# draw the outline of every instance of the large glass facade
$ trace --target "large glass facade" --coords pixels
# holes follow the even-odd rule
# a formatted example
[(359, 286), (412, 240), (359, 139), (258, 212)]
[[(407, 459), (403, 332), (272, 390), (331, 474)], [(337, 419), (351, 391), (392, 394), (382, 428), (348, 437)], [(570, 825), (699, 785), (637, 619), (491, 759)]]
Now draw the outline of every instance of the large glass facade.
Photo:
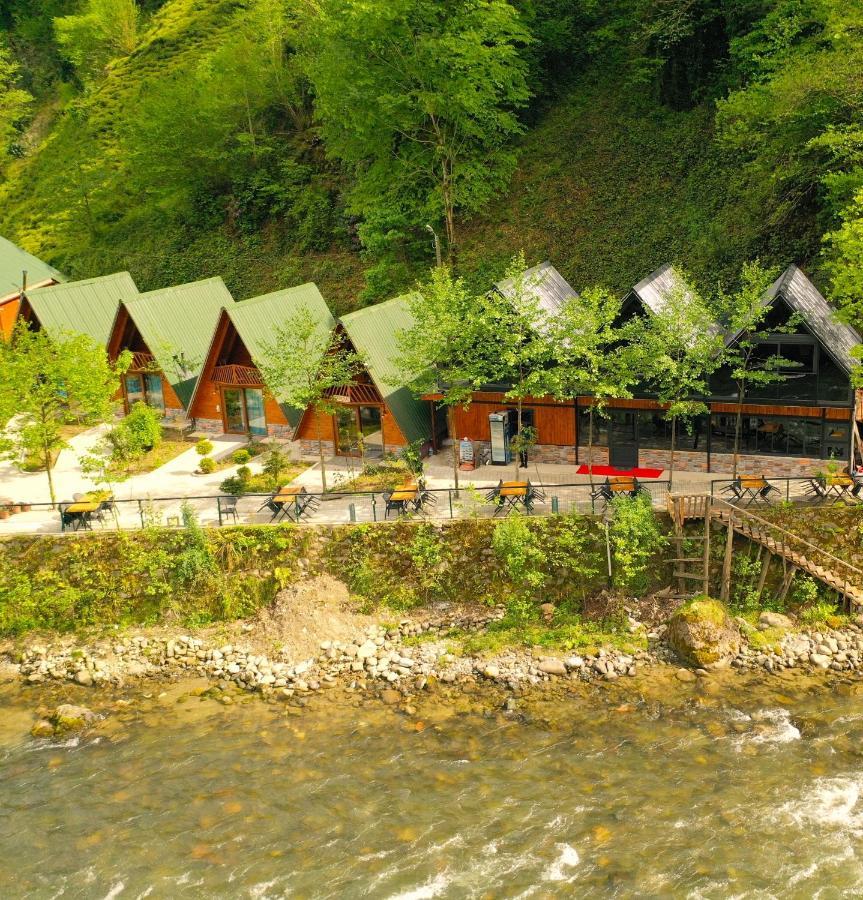
[[(788, 403), (825, 404), (849, 403), (851, 399), (851, 386), (847, 374), (810, 338), (798, 335), (787, 335), (764, 342), (757, 350), (751, 368), (755, 369), (772, 358), (779, 358), (787, 363), (780, 364), (778, 372), (783, 376), (783, 380), (765, 384), (747, 384), (746, 399), (754, 402), (763, 401), (780, 401)], [(723, 367), (714, 374), (711, 380), (711, 393), (714, 398), (736, 400), (737, 388), (727, 367)]]
[[(847, 456), (850, 438), (849, 423), (835, 422), (814, 418), (742, 415), (740, 424), (739, 453), (750, 454), (843, 459)], [(714, 415), (711, 420), (711, 453), (730, 453), (734, 452), (736, 418), (734, 414), (724, 415)]]

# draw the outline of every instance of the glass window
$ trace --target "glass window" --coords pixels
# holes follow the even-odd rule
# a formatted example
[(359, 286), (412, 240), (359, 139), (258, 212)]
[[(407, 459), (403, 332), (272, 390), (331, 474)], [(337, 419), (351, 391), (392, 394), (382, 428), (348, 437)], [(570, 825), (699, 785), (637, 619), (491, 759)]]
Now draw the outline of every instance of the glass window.
[(845, 460), (849, 457), (850, 439), (850, 424), (843, 422), (833, 422), (828, 419), (825, 423), (825, 433), (823, 457), (828, 459)]
[(248, 427), (251, 435), (258, 436), (267, 436), (267, 426), (263, 391), (259, 389), (248, 388), (244, 390), (245, 398)]
[(135, 403), (144, 400), (144, 393), (143, 382), (141, 376), (136, 374), (127, 374), (125, 378), (126, 396), (128, 404), (130, 407)]
[(820, 357), (818, 379), (818, 399), (822, 402), (850, 402), (851, 396), (850, 382), (844, 371), (840, 369), (827, 353), (821, 352)]
[[(607, 447), (608, 445), (608, 435), (609, 419), (596, 412), (593, 417), (593, 445)], [(589, 413), (587, 409), (579, 409), (578, 418), (578, 444), (581, 446), (588, 446), (589, 442)]]
[(146, 395), (146, 401), (149, 406), (163, 413), (165, 409), (161, 375), (157, 373), (149, 373), (144, 376)]

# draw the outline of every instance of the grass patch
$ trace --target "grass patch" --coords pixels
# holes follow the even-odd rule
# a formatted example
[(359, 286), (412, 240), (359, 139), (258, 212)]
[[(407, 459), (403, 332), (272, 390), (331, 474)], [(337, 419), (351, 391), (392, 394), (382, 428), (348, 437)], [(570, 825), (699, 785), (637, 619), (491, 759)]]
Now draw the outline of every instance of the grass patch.
[(534, 624), (524, 625), (515, 624), (504, 619), (490, 625), (485, 633), (452, 632), (447, 638), (455, 642), (463, 653), (474, 655), (496, 655), (512, 647), (538, 647), (550, 650), (593, 652), (599, 647), (613, 647), (625, 652), (634, 652), (647, 648), (646, 632), (631, 633), (612, 621), (598, 622), (587, 620), (577, 615), (570, 615), (560, 622), (549, 625)]
[(328, 488), (328, 492), (353, 492), (372, 491), (376, 492), (395, 489), (412, 475), (403, 463), (395, 461), (372, 465), (366, 465), (360, 473), (348, 479), (332, 485)]
[(112, 475), (117, 481), (122, 481), (134, 476), (148, 473), (157, 469), (186, 451), (192, 448), (192, 444), (186, 441), (172, 438), (164, 439), (159, 445), (138, 458), (116, 466), (112, 468)]
[(279, 477), (275, 479), (265, 473), (253, 474), (247, 481), (246, 493), (268, 493), (277, 490), (293, 481), (302, 471), (309, 467), (309, 463), (299, 462), (291, 463)]

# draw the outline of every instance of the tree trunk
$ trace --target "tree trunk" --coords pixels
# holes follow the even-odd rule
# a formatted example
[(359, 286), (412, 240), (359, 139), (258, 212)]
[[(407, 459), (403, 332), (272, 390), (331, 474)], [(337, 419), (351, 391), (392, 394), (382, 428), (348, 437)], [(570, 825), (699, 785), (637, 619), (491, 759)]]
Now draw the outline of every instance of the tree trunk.
[(669, 491), (673, 490), (674, 465), (675, 461), (676, 433), (677, 417), (672, 415), (671, 436), (670, 465), (669, 466)]
[(522, 432), (522, 398), (520, 394), (517, 403), (517, 430), (516, 435), (517, 439), (516, 444), (517, 445), (515, 473), (515, 480), (518, 481), (520, 472), (521, 462)]
[(321, 415), (321, 411), (317, 407), (315, 411), (316, 419), (316, 425), (317, 439), (321, 472), (322, 489), (325, 493), (327, 489), (325, 459), (324, 454), (320, 419)]
[(445, 157), (442, 163), (442, 195), (444, 207), (448, 259), (453, 263), (456, 255), (456, 239), (454, 219), (454, 200), (452, 190), (452, 179), (451, 162)]
[(454, 485), (456, 496), (458, 496), (459, 484), (459, 464), (458, 441), (455, 429), (455, 412), (453, 406), (447, 406), (447, 426), (451, 437), (452, 447), (452, 458)]
[(43, 455), (49, 487), (49, 492), (52, 508), (56, 507), (56, 498), (52, 470), (52, 456), (49, 448), (44, 448)]
[(589, 410), (588, 456), (588, 469), (589, 481), (592, 494), (595, 488), (593, 474), (593, 448), (594, 426), (594, 408), (592, 403)]
[(735, 430), (732, 471), (732, 478), (737, 479), (740, 434), (742, 426), (742, 407), (744, 395), (744, 387), (741, 385), (738, 390), (737, 408), (735, 422)]

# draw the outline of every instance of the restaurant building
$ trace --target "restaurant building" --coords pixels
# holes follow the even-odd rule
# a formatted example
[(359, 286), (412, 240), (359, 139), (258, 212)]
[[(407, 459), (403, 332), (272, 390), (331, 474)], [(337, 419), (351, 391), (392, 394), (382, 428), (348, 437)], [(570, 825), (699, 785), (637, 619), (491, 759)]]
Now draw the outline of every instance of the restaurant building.
[(122, 378), (121, 391), (125, 412), (136, 402), (143, 402), (167, 417), (185, 416), (204, 362), (216, 324), (223, 309), (234, 304), (234, 300), (221, 278), (217, 277), (183, 285), (148, 292), (121, 302), (118, 308), (107, 347), (109, 358), (114, 362), (125, 349), (132, 353), (132, 363)]
[[(211, 335), (200, 375), (189, 405), (189, 412), (198, 429), (215, 433), (244, 434), (259, 438), (268, 436), (290, 438), (302, 414), (284, 403), (269, 390), (258, 367), (261, 356), (276, 337), (276, 333), (305, 308), (319, 325), (322, 334), (330, 334), (336, 323), (316, 285), (309, 283), (223, 306)], [(297, 347), (285, 346), (285, 353), (297, 352)]]
[[(777, 355), (792, 361), (782, 382), (751, 388), (742, 409), (738, 470), (780, 476), (807, 475), (819, 470), (831, 459), (847, 466), (859, 444), (860, 404), (851, 383), (853, 352), (862, 339), (854, 329), (839, 321), (828, 303), (798, 266), (790, 265), (764, 295), (763, 302), (769, 309), (765, 322), (773, 330), (759, 353), (765, 358)], [(629, 399), (609, 402), (604, 416), (594, 416), (593, 455), (588, 458), (588, 421), (591, 398), (586, 396), (562, 404), (550, 398), (530, 398), (524, 402), (523, 421), (537, 429), (538, 445), (530, 449), (530, 461), (610, 466), (622, 471), (669, 468), (672, 431), (661, 406), (646, 390)], [(676, 442), (675, 470), (731, 473), (738, 406), (728, 371), (719, 371), (712, 381), (710, 396), (704, 398), (710, 412), (693, 420), (690, 430), (679, 428)], [(468, 408), (456, 410), (456, 438), (467, 437), (482, 449), (484, 458), (502, 462), (506, 455), (501, 448), (515, 431), (515, 405), (504, 400), (507, 384), (476, 392)], [(683, 287), (672, 266), (666, 264), (633, 287), (622, 304), (623, 318), (657, 314), (669, 293)], [(552, 311), (569, 287), (549, 263), (541, 264), (536, 290), (548, 294), (544, 307)], [(738, 336), (728, 335), (726, 340), (732, 344)], [(797, 324), (786, 334), (790, 320)], [(425, 398), (433, 403), (436, 395)]]

